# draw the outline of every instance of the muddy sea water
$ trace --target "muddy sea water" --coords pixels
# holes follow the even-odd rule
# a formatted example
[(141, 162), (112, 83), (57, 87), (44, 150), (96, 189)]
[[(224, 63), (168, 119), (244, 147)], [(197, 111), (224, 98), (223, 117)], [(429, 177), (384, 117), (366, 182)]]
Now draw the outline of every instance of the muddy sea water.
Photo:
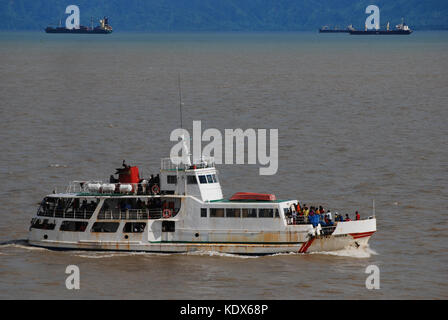
[[(380, 36), (320, 35), (316, 33), (204, 33), (196, 34), (116, 33), (109, 35), (48, 35), (42, 32), (26, 33), (0, 33), (0, 298), (177, 299), (448, 299), (448, 269), (447, 249), (448, 165), (448, 32), (416, 32), (410, 36)], [(278, 129), (278, 173), (270, 176), (259, 175), (259, 165), (220, 165), (219, 172), (225, 197), (239, 191), (274, 193), (281, 199), (299, 198), (303, 203), (318, 205), (353, 216), (357, 209), (363, 218), (372, 214), (372, 201), (375, 200), (378, 230), (370, 240), (370, 248), (360, 251), (347, 250), (329, 254), (287, 254), (259, 257), (245, 257), (213, 253), (163, 255), (159, 254), (70, 251), (61, 252), (29, 247), (26, 242), (29, 223), (41, 199), (55, 189), (62, 192), (70, 180), (107, 179), (125, 158), (128, 164), (138, 165), (145, 176), (160, 170), (160, 158), (167, 157), (174, 143), (169, 140), (170, 132), (179, 126), (178, 74), (182, 77), (183, 125), (191, 131), (193, 120), (202, 120), (202, 129), (269, 128)], [(73, 264), (80, 267), (81, 290), (67, 290), (65, 268)], [(366, 290), (366, 269), (371, 264), (380, 268), (380, 290)]]

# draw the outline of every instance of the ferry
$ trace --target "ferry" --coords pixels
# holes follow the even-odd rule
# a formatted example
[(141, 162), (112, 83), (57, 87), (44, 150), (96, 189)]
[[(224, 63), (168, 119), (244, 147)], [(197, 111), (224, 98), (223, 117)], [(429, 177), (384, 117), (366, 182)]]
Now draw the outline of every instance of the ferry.
[(49, 26), (44, 29), (45, 32), (50, 34), (61, 33), (85, 34), (109, 34), (113, 32), (113, 28), (109, 24), (109, 18), (105, 17), (99, 20), (100, 24), (94, 28), (93, 23), (93, 17), (91, 20), (91, 28), (82, 25), (77, 28), (70, 29), (61, 26), (62, 22), (60, 21), (58, 27), (53, 27)]
[(402, 23), (397, 25), (396, 25), (395, 29), (390, 29), (390, 23), (388, 22), (385, 30), (379, 29), (367, 30), (367, 26), (364, 31), (362, 30), (351, 30), (348, 32), (352, 35), (410, 35), (413, 31), (404, 21), (404, 19), (402, 19)]
[(107, 182), (89, 180), (70, 182), (65, 192), (48, 194), (42, 201), (30, 224), (28, 241), (30, 245), (54, 249), (133, 251), (168, 253), (184, 253), (199, 251), (249, 255), (260, 255), (282, 253), (306, 253), (365, 247), (376, 230), (376, 219), (374, 215), (361, 220), (324, 222), (323, 216), (303, 216), (296, 211), (298, 200), (290, 199), (280, 200), (273, 194), (238, 192), (228, 199), (224, 198), (213, 158), (202, 158), (193, 162), (188, 155), (188, 161), (174, 161), (170, 158), (162, 158), (160, 173), (147, 179), (141, 179), (138, 166), (128, 166), (125, 162)]

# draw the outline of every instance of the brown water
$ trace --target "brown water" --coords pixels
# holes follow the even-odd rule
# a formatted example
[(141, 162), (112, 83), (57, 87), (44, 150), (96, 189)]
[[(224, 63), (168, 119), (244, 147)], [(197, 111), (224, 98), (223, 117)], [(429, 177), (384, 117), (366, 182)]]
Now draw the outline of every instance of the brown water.
[[(447, 206), (448, 32), (417, 32), (407, 37), (352, 37), (348, 35), (322, 35), (311, 33), (197, 34), (114, 34), (106, 36), (65, 35), (47, 35), (43, 33), (0, 33), (0, 151), (0, 298), (269, 299), (416, 299), (447, 299)], [(193, 120), (202, 120), (203, 128), (279, 128), (279, 172), (273, 176), (259, 176), (257, 165), (223, 165), (219, 167), (222, 186), (226, 197), (238, 191), (273, 192), (280, 198), (297, 198), (308, 204), (320, 204), (337, 211), (352, 214), (358, 209), (363, 216), (371, 215), (372, 202), (375, 198), (378, 232), (371, 238), (369, 251), (306, 255), (295, 254), (260, 257), (242, 257), (212, 253), (169, 255), (72, 251), (60, 252), (28, 247), (25, 241), (30, 220), (43, 196), (73, 179), (106, 179), (123, 160), (140, 167), (145, 175), (158, 172), (161, 157), (167, 157), (173, 144), (169, 139), (170, 132), (179, 126), (177, 77), (181, 73), (185, 123), (191, 129)], [(70, 264), (79, 265), (81, 272), (81, 290), (71, 292), (65, 288), (65, 267)], [(380, 290), (367, 290), (365, 268), (373, 264), (380, 268)]]

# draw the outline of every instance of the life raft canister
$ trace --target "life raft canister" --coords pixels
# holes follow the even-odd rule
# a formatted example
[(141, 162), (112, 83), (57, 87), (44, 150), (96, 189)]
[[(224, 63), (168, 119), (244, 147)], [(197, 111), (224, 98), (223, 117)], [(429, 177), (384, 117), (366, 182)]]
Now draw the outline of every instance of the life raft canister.
[(172, 210), (170, 209), (164, 209), (163, 212), (163, 218), (170, 218), (172, 215)]
[(154, 184), (151, 188), (152, 193), (155, 194), (159, 194), (160, 190), (160, 187), (159, 186), (155, 184), (155, 186)]

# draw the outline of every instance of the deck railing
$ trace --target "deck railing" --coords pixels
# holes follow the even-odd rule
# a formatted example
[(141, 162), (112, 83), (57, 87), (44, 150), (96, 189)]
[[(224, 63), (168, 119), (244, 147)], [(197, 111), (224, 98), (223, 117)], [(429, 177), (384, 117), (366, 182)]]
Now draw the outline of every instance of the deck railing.
[(74, 209), (70, 211), (63, 211), (65, 210), (58, 208), (48, 209), (44, 209), (40, 208), (38, 212), (37, 216), (50, 217), (60, 218), (75, 219), (90, 219), (93, 214), (94, 210), (80, 209)]
[(114, 209), (112, 210), (101, 210), (98, 215), (98, 220), (141, 220), (154, 219), (158, 219), (162, 218), (162, 209), (134, 209), (120, 210)]

